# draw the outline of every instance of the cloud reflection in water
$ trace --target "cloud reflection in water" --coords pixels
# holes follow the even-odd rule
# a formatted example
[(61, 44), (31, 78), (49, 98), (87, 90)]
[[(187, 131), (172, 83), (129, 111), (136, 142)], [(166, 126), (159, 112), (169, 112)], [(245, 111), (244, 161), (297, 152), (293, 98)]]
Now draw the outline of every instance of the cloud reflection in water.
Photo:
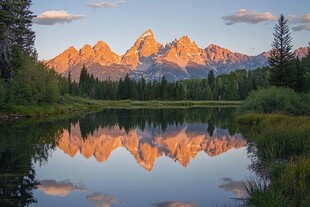
[(192, 202), (183, 203), (176, 201), (167, 201), (169, 202), (165, 202), (153, 204), (153, 206), (160, 207), (197, 207), (197, 206), (194, 202), (190, 201)]
[(123, 204), (123, 202), (118, 200), (117, 198), (111, 195), (107, 195), (100, 192), (95, 192), (87, 196), (87, 199), (96, 205), (96, 207), (109, 207), (112, 205), (110, 204), (115, 204), (119, 205)]
[(245, 198), (246, 196), (245, 190), (244, 187), (244, 182), (242, 181), (235, 181), (230, 178), (225, 177), (227, 178), (222, 178), (222, 181), (225, 183), (218, 186), (220, 189), (224, 189), (226, 191), (230, 191), (235, 194), (236, 197), (239, 198)]
[(86, 189), (84, 185), (78, 184), (74, 184), (69, 181), (70, 180), (60, 181), (58, 182), (54, 180), (41, 180), (38, 189), (48, 195), (55, 196), (63, 197), (73, 192), (84, 192)]

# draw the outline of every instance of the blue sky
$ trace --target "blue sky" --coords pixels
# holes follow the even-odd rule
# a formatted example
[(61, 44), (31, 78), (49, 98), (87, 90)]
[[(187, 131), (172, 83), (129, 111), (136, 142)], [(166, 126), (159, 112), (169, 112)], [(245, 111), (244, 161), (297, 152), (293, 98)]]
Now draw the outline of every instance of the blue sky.
[(158, 42), (165, 44), (186, 35), (196, 42), (202, 49), (211, 44), (217, 44), (230, 50), (252, 55), (258, 54), (271, 48), (272, 34), (276, 18), (282, 13), (290, 19), (290, 28), (295, 28), (296, 31), (291, 31), (294, 49), (306, 45), (310, 39), (310, 0), (304, 0), (187, 0), (51, 0), (33, 0), (32, 10), (38, 17), (34, 22), (33, 29), (36, 33), (36, 45), (40, 59), (50, 59), (72, 45), (78, 49), (87, 43), (94, 45), (97, 41), (102, 40), (110, 45), (111, 49), (120, 55), (124, 54), (134, 43), (137, 38), (148, 29), (152, 29)]

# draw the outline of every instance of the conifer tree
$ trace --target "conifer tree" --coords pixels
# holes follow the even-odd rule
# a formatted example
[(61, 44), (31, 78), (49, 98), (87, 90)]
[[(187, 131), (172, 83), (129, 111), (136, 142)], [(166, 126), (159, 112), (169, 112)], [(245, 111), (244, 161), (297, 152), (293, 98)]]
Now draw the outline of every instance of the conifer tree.
[(215, 81), (214, 72), (215, 71), (211, 70), (210, 71), (208, 74), (208, 83), (211, 89), (212, 90), (213, 90), (215, 86)]
[(295, 90), (298, 92), (304, 92), (305, 88), (305, 84), (306, 76), (305, 78), (306, 73), (305, 68), (301, 66), (299, 58), (297, 58), (296, 63), (296, 75)]
[(72, 89), (72, 82), (71, 77), (71, 73), (69, 70), (68, 79), (68, 90), (69, 94), (73, 95), (72, 94), (73, 90)]
[(291, 43), (292, 39), (290, 33), (288, 25), (288, 21), (282, 14), (278, 20), (278, 24), (275, 25), (273, 36), (274, 34), (274, 39), (272, 43), (272, 49), (270, 53), (270, 58), (269, 56), (268, 61), (271, 67), (270, 82), (272, 85), (281, 86), (287, 86), (291, 87), (294, 81), (293, 78), (294, 76), (291, 63), (294, 58), (294, 55), (292, 51), (292, 47)]
[(31, 28), (32, 24), (32, 20), (35, 16), (33, 14), (30, 10), (31, 0), (1, 0), (0, 3), (0, 68), (0, 72), (1, 77), (8, 81), (13, 78), (14, 72), (20, 68), (21, 60), (21, 55), (26, 54), (36, 60), (37, 54), (34, 47), (35, 34)]

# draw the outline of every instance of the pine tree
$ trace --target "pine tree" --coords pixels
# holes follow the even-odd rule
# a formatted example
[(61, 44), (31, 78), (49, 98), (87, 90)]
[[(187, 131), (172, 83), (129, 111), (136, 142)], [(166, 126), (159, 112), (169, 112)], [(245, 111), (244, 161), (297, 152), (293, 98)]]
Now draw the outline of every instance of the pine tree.
[(89, 85), (90, 84), (89, 81), (87, 69), (84, 64), (83, 67), (81, 70), (79, 82), (79, 87), (82, 94), (82, 95), (86, 95), (88, 91)]
[(305, 84), (306, 76), (305, 78), (306, 73), (305, 68), (301, 66), (299, 58), (297, 58), (296, 63), (296, 75), (295, 90), (298, 92), (304, 92), (305, 88)]
[(15, 17), (13, 12), (14, 6), (14, 4), (10, 1), (1, 1), (0, 4), (0, 71), (1, 69), (0, 77), (5, 78), (3, 79), (7, 80), (11, 79), (13, 71), (12, 65), (13, 63), (13, 26), (15, 21)]
[(68, 79), (68, 90), (69, 94), (73, 95), (72, 94), (73, 91), (72, 86), (71, 73), (69, 70)]
[(213, 90), (215, 86), (215, 81), (214, 72), (215, 71), (211, 70), (210, 71), (208, 74), (208, 83), (211, 89), (212, 90)]
[(31, 29), (32, 24), (32, 20), (35, 16), (33, 14), (30, 10), (31, 4), (31, 0), (1, 0), (0, 3), (0, 68), (0, 72), (1, 77), (8, 81), (14, 76), (14, 72), (20, 68), (21, 62), (21, 56), (24, 54), (28, 55), (34, 59), (38, 57), (34, 47), (35, 33)]
[(310, 57), (310, 41), (308, 42), (307, 53), (307, 57)]
[(275, 25), (273, 36), (274, 34), (274, 39), (272, 43), (272, 49), (270, 53), (270, 58), (269, 56), (268, 61), (271, 67), (270, 81), (272, 85), (281, 86), (292, 86), (293, 82), (292, 77), (294, 77), (294, 74), (292, 74), (292, 67), (291, 63), (294, 58), (294, 55), (292, 51), (292, 47), (291, 43), (292, 39), (290, 33), (288, 25), (288, 21), (282, 14), (278, 20), (278, 24)]
[(160, 93), (161, 97), (159, 97), (163, 100), (167, 100), (169, 98), (168, 87), (168, 82), (165, 76), (163, 76), (160, 83)]

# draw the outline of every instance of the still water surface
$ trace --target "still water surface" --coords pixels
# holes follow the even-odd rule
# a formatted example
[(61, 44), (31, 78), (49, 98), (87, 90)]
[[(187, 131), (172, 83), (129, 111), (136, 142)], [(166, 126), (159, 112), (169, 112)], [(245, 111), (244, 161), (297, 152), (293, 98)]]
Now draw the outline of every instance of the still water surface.
[(26, 121), (14, 123), (0, 123), (0, 160), (0, 202), (8, 206), (20, 206), (57, 207), (61, 206), (90, 207), (107, 207), (111, 206), (146, 207), (150, 206), (161, 207), (195, 207), (220, 206), (224, 204), (237, 204), (236, 198), (243, 197), (241, 181), (250, 176), (248, 168), (250, 161), (247, 155), (246, 144), (241, 134), (235, 130), (234, 115), (235, 109), (214, 109), (192, 108), (194, 109), (130, 110), (110, 109), (101, 112), (68, 119), (53, 121)]

